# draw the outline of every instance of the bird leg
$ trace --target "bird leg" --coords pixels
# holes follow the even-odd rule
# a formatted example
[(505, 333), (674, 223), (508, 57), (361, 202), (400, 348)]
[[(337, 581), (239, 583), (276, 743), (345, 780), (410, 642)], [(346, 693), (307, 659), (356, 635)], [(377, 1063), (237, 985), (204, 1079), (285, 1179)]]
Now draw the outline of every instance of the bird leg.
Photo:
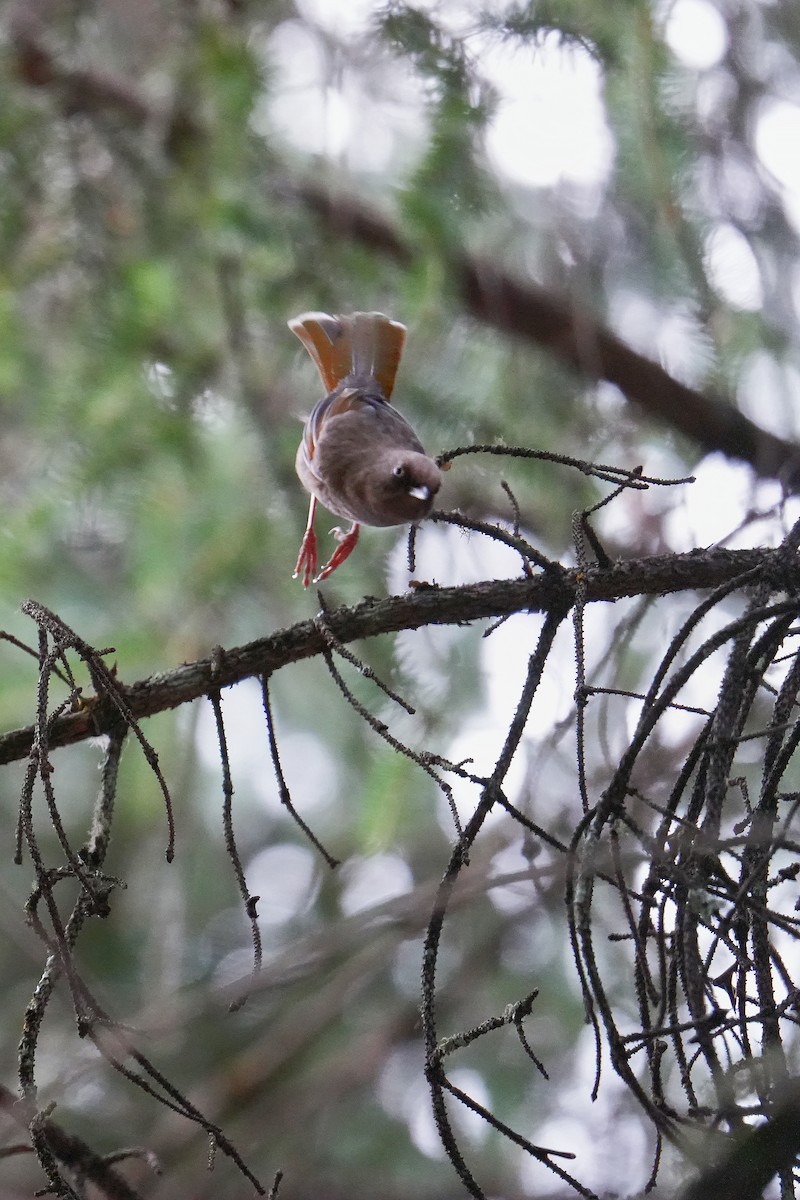
[(308, 587), (316, 573), (318, 560), (317, 553), (317, 541), (313, 526), (317, 501), (313, 495), (310, 502), (307, 524), (292, 578), (297, 578), (302, 571), (304, 587)]
[(344, 562), (354, 549), (358, 540), (360, 527), (358, 523), (354, 522), (351, 528), (346, 533), (338, 527), (331, 530), (331, 534), (335, 537), (339, 544), (327, 564), (325, 564), (315, 578), (313, 582), (319, 582), (325, 579), (339, 566)]

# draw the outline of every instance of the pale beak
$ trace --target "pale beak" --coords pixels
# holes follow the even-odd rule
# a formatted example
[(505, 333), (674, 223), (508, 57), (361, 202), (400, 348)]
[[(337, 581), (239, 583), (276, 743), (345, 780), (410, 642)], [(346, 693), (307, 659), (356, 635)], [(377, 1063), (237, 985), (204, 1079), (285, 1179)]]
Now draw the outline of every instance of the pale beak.
[(431, 495), (430, 488), (425, 485), (411, 487), (407, 490), (409, 495), (422, 501), (427, 501)]

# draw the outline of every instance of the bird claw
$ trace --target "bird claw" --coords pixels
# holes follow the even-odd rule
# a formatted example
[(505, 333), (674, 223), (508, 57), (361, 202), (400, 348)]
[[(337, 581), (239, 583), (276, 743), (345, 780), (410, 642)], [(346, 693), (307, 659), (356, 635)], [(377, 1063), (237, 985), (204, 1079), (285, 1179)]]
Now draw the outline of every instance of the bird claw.
[(357, 544), (360, 526), (356, 522), (347, 533), (336, 527), (330, 531), (339, 544), (328, 562), (323, 567), (314, 580), (315, 584), (325, 579), (347, 559)]
[(313, 528), (308, 528), (303, 539), (292, 578), (296, 578), (302, 573), (302, 581), (305, 588), (309, 586), (312, 580), (316, 582), (315, 578), (318, 562), (316, 537)]
[(338, 544), (329, 561), (318, 571), (317, 539), (312, 526), (308, 526), (304, 536), (293, 575), (296, 579), (302, 574), (303, 586), (307, 588), (311, 583), (318, 583), (324, 580), (339, 566), (345, 561), (357, 544), (359, 532), (359, 524), (354, 524), (348, 532), (336, 527), (330, 531)]

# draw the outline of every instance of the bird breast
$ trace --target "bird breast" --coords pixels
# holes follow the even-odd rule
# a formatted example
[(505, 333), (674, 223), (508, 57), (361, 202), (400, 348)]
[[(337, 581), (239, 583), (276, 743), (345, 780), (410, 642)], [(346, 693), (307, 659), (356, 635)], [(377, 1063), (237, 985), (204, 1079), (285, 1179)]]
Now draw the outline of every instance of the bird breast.
[(441, 473), (436, 463), (427, 455), (412, 428), (397, 410), (384, 401), (367, 399), (347, 411), (329, 417), (323, 422), (311, 459), (302, 444), (298, 452), (297, 470), (305, 486), (332, 512), (349, 520), (375, 526), (387, 526), (420, 520), (429, 513), (441, 483)]

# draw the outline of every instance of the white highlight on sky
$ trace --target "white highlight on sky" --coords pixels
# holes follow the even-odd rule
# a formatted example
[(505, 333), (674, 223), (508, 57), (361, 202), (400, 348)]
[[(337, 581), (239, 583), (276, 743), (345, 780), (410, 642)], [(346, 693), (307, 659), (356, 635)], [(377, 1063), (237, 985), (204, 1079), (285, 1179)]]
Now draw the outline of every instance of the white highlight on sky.
[(436, 1160), (444, 1159), (444, 1152), (431, 1110), (429, 1090), (420, 1070), (418, 1050), (399, 1046), (388, 1058), (377, 1086), (377, 1098), (381, 1106), (389, 1115), (407, 1124), (412, 1141), (418, 1150), (428, 1158)]
[(765, 101), (759, 114), (755, 138), (756, 150), (763, 164), (783, 187), (800, 190), (800, 158), (796, 151), (800, 141), (800, 106), (783, 100), (771, 99)]
[[(775, 481), (756, 481), (748, 464), (732, 462), (720, 453), (706, 455), (694, 470), (695, 482), (681, 490), (681, 502), (664, 517), (664, 530), (670, 545), (678, 551), (714, 545), (724, 540), (727, 546), (740, 548), (767, 543), (765, 528), (751, 525), (734, 538), (729, 538), (742, 518), (751, 510), (771, 511), (780, 496), (780, 485)], [(768, 528), (775, 529), (775, 522), (770, 518)]]
[(259, 896), (258, 916), (259, 924), (263, 926), (279, 925), (306, 911), (314, 899), (319, 888), (315, 858), (309, 849), (289, 843), (283, 843), (262, 849), (245, 865), (245, 872), (251, 893)]
[[(444, 1158), (444, 1151), (432, 1114), (428, 1088), (421, 1075), (417, 1051), (399, 1047), (388, 1059), (377, 1087), (378, 1101), (386, 1112), (407, 1124), (411, 1139), (419, 1151), (430, 1159), (439, 1160)], [(459, 1135), (475, 1145), (484, 1144), (489, 1135), (489, 1127), (480, 1115), (461, 1104), (455, 1103), (450, 1108), (451, 1119)], [(483, 1107), (491, 1108), (491, 1097), (482, 1076), (472, 1068), (455, 1067), (448, 1072), (449, 1080)]]
[[(492, 773), (525, 678), (528, 656), (536, 644), (528, 616), (516, 615), (497, 628), (492, 635), (467, 651), (480, 657), (482, 704), (461, 721), (458, 731), (443, 752), (453, 762), (469, 760), (468, 770), (480, 776)], [(425, 526), (416, 543), (416, 578), (446, 586), (488, 579), (518, 578), (521, 573), (521, 558), (515, 551), (477, 533), (466, 536), (452, 527)], [(446, 655), (465, 637), (462, 629), (441, 627), (432, 638), (429, 631), (408, 631), (397, 634), (396, 647), (403, 674), (413, 685), (413, 693), (441, 706), (448, 704), (447, 683), (450, 676)], [(565, 716), (572, 706), (572, 644), (569, 640), (565, 669), (546, 673), (539, 686), (521, 750), (514, 759), (504, 782), (504, 793), (515, 803), (526, 780), (525, 746), (551, 734), (554, 722)], [(391, 593), (406, 589), (408, 577), (405, 537), (400, 537), (389, 555), (386, 586)], [(453, 802), (462, 821), (469, 820), (478, 801), (480, 791), (470, 780), (450, 778)], [(440, 791), (437, 796), (437, 819), (449, 836), (453, 836), (453, 818), (447, 798)], [(499, 805), (486, 818), (490, 824), (505, 819)]]
[[(534, 1141), (538, 1144), (575, 1154), (581, 1168), (577, 1173), (581, 1183), (602, 1193), (619, 1188), (621, 1171), (625, 1172), (627, 1194), (641, 1194), (652, 1153), (648, 1131), (638, 1112), (631, 1111), (625, 1083), (609, 1069), (604, 1074), (602, 1088), (596, 1102), (587, 1105), (586, 1098), (592, 1089), (596, 1067), (596, 1052), (591, 1028), (584, 1028), (578, 1035), (572, 1061), (558, 1063), (559, 1083), (557, 1099), (548, 1119), (536, 1128)], [(518, 1180), (525, 1195), (535, 1196), (553, 1194), (553, 1176), (548, 1167), (528, 1154), (519, 1152)], [(574, 1165), (568, 1161), (563, 1166), (575, 1170)], [(542, 1086), (534, 1081), (532, 1090)]]
[[(280, 798), (270, 754), (260, 686), (253, 680), (246, 680), (223, 692), (222, 704), (229, 758), (234, 765), (234, 809), (241, 815), (244, 809), (253, 806), (282, 821), (289, 820), (286, 809)], [(291, 793), (300, 800), (305, 817), (322, 815), (335, 800), (341, 773), (340, 766), (323, 740), (306, 731), (285, 726), (279, 710), (272, 713), (277, 724), (282, 768)], [(202, 700), (197, 720), (195, 735), (198, 757), (212, 779), (219, 776), (219, 748), (213, 711), (209, 702)], [(208, 818), (216, 825), (219, 821), (221, 790), (210, 786), (201, 793), (208, 809)]]
[[(394, 157), (421, 136), (424, 125), (419, 86), (410, 76), (403, 78), (398, 68), (381, 96), (369, 94), (370, 80), (334, 58), (313, 26), (291, 19), (277, 26), (263, 45), (262, 52), (274, 79), (273, 89), (256, 106), (251, 118), (252, 129), (269, 139), (275, 132), (305, 153), (340, 161), (353, 170), (379, 173), (390, 168)], [(354, 15), (347, 6), (348, 18), (331, 33), (345, 34)], [(324, 5), (327, 16), (340, 12), (340, 4)], [(316, 12), (317, 4), (309, 2), (306, 7)], [(323, 19), (315, 21), (318, 27), (326, 27)]]
[(506, 44), (488, 44), (477, 52), (481, 73), (497, 89), (501, 100), (486, 136), (487, 153), (494, 169), (514, 182), (528, 187), (550, 187), (562, 182), (588, 186), (602, 184), (610, 172), (614, 154), (613, 139), (606, 122), (602, 97), (603, 77), (599, 65), (585, 49), (564, 45), (553, 33), (535, 49), (516, 48)]
[(796, 153), (800, 142), (800, 106), (781, 99), (768, 99), (763, 102), (756, 124), (754, 142), (757, 155), (763, 165), (772, 176), (781, 190), (786, 216), (800, 232), (800, 154)]
[(258, 131), (268, 132), (270, 124), (290, 141), (309, 153), (337, 157), (346, 149), (352, 126), (352, 108), (340, 89), (325, 85), (326, 64), (324, 52), (318, 38), (312, 31), (297, 21), (287, 21), (279, 25), (270, 37), (268, 45), (270, 58), (279, 71), (280, 86), (274, 98), (270, 98), (266, 113), (254, 113), (253, 124)]
[[(501, 176), (525, 187), (551, 187), (563, 181), (587, 187), (602, 185), (610, 172), (615, 146), (604, 115), (602, 70), (596, 60), (582, 47), (564, 45), (554, 32), (533, 49), (500, 43), (483, 36), (466, 36), (465, 43), (481, 77), (495, 88), (500, 101), (487, 129), (485, 144), (490, 163)], [(263, 111), (254, 113), (253, 126), (267, 136), (272, 127), (304, 151), (333, 158), (346, 157), (357, 169), (380, 170), (389, 165), (399, 127), (409, 121), (408, 96), (397, 98), (406, 104), (402, 112), (385, 97), (367, 97), (361, 90), (357, 76), (345, 68), (332, 77), (327, 55), (312, 25), (342, 39), (364, 34), (379, 7), (368, 0), (336, 5), (324, 0), (300, 0), (298, 7), (313, 25), (290, 20), (279, 25), (270, 37), (265, 50), (272, 69), (278, 72), (279, 87)], [(420, 103), (417, 113), (420, 131), (425, 107)], [(366, 106), (370, 113), (368, 129), (362, 120)]]
[(767, 349), (756, 349), (745, 360), (740, 371), (736, 395), (737, 404), (741, 411), (763, 428), (783, 438), (797, 439), (800, 428), (800, 371), (791, 361), (780, 361)]
[[(605, 117), (602, 68), (586, 49), (561, 42), (555, 32), (534, 49), (497, 41), (471, 31), (472, 10), (452, 0), (443, 6), (419, 0), (421, 9), (434, 8), (436, 17), (455, 36), (462, 36), (481, 76), (497, 90), (498, 104), (486, 131), (485, 146), (490, 164), (499, 176), (523, 187), (546, 188), (565, 183), (599, 191), (614, 165), (614, 141)], [(382, 7), (374, 0), (297, 0), (301, 19), (280, 23), (265, 46), (266, 57), (279, 79), (277, 90), (253, 116), (253, 127), (268, 137), (275, 130), (305, 152), (343, 161), (355, 169), (381, 173), (423, 136), (424, 112), (422, 93), (412, 87), (412, 76), (403, 79), (399, 66), (382, 96), (366, 95), (357, 73), (345, 68), (332, 72), (329, 51), (313, 26), (335, 39), (354, 40), (366, 34)], [(729, 49), (728, 31), (721, 13), (710, 0), (662, 0), (659, 10), (667, 44), (680, 62), (710, 79)], [(764, 101), (755, 129), (756, 153), (780, 192), (789, 219), (800, 231), (800, 156), (794, 152), (800, 141), (800, 106), (776, 97)], [(735, 307), (756, 310), (761, 289), (749, 263), (742, 284), (733, 281), (732, 272), (717, 271), (715, 285)], [(724, 252), (730, 258), (730, 238)]]
[(728, 49), (728, 35), (724, 20), (715, 6), (706, 0), (678, 0), (670, 9), (665, 28), (665, 39), (673, 52), (686, 66), (696, 70), (707, 70), (719, 64)]
[(367, 857), (354, 857), (348, 860), (341, 869), (341, 875), (344, 885), (340, 900), (340, 907), (345, 916), (349, 916), (410, 892), (413, 887), (413, 878), (405, 860), (396, 854), (378, 854)]
[(706, 331), (698, 323), (694, 305), (683, 300), (676, 301), (670, 308), (666, 302), (658, 303), (637, 290), (619, 288), (609, 297), (609, 316), (612, 327), (630, 347), (661, 363), (669, 373), (682, 382), (694, 386), (703, 380), (712, 351)]
[(756, 258), (747, 239), (736, 227), (728, 223), (718, 223), (705, 240), (706, 268), (710, 282), (717, 292), (733, 307), (746, 311), (758, 311), (763, 303), (763, 291), (760, 272)]
[(296, 0), (296, 7), (301, 16), (321, 28), (338, 38), (344, 38), (362, 35), (368, 28), (381, 6), (373, 0), (347, 0), (343, 3), (337, 3), (330, 0)]

